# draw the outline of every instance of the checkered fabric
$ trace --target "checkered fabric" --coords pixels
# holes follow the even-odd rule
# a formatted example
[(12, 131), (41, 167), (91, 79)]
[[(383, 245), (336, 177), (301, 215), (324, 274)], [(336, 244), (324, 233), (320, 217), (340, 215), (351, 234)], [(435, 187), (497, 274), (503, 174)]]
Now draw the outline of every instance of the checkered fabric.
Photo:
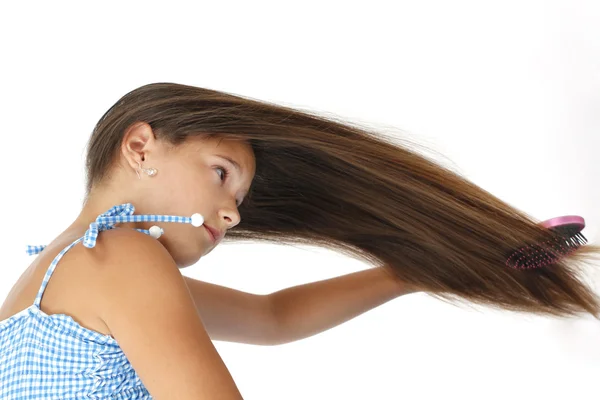
[[(55, 257), (46, 273), (33, 305), (5, 320), (0, 322), (0, 400), (56, 399), (111, 399), (115, 400), (136, 399), (153, 399), (150, 395), (114, 338), (83, 327), (66, 314), (47, 315), (39, 308), (43, 293), (58, 262), (67, 251), (82, 240), (86, 248), (94, 248), (99, 231), (112, 229), (116, 223), (125, 222), (153, 221), (190, 223), (192, 218), (175, 216), (155, 215), (133, 215), (134, 207), (129, 203), (115, 206), (92, 222), (84, 236), (71, 243)], [(42, 251), (46, 246), (28, 246), (27, 254), (36, 254)], [(147, 230), (139, 230), (149, 235)]]

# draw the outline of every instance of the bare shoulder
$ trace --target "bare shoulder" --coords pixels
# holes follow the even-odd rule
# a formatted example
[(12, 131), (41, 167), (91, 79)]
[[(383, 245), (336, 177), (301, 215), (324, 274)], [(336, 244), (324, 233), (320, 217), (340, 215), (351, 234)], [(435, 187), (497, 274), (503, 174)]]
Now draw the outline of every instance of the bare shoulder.
[(161, 253), (170, 257), (169, 253), (159, 241), (146, 234), (140, 232), (133, 229), (125, 228), (116, 228), (100, 232), (97, 238), (96, 244), (93, 251), (86, 251), (86, 253), (91, 255), (92, 261), (94, 261), (94, 267), (102, 269), (109, 266), (109, 261), (114, 261), (114, 259), (129, 258), (140, 256), (140, 254), (150, 252), (156, 255)]
[(131, 229), (114, 229), (104, 232), (98, 238), (95, 264), (102, 269), (97, 275), (99, 295), (98, 313), (154, 398), (202, 399), (207, 398), (242, 399), (231, 376), (208, 335), (183, 277), (168, 251), (154, 238)]

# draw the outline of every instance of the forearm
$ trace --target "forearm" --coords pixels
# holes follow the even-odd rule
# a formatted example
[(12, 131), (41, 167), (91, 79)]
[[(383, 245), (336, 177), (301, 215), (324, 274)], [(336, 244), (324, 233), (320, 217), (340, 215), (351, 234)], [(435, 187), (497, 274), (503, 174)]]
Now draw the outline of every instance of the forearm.
[(371, 268), (365, 270), (325, 280), (287, 288), (270, 294), (270, 298), (274, 317), (277, 323), (277, 344), (287, 343), (314, 335), (327, 330), (350, 320), (399, 296), (418, 291), (381, 268)]

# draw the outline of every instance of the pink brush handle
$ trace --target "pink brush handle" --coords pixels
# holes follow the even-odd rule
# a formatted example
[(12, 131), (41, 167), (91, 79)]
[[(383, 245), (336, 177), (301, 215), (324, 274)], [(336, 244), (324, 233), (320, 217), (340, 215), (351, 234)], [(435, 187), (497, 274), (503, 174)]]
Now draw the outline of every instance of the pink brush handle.
[(571, 215), (567, 216), (556, 217), (542, 222), (541, 225), (546, 228), (554, 228), (559, 226), (570, 225), (576, 225), (580, 232), (585, 227), (585, 223), (584, 219), (580, 216)]

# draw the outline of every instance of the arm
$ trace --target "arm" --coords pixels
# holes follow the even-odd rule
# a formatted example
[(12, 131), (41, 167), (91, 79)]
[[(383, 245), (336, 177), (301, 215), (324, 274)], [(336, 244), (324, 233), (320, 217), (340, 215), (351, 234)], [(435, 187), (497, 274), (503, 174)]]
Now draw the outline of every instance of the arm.
[(95, 249), (102, 266), (98, 284), (99, 296), (98, 313), (107, 326), (153, 398), (160, 399), (219, 399), (238, 400), (242, 398), (228, 370), (212, 343), (198, 314), (193, 300), (181, 274), (167, 250), (150, 237), (131, 230), (112, 230), (104, 233), (102, 243)]
[(332, 328), (350, 320), (368, 311), (402, 295), (419, 291), (417, 289), (406, 284), (382, 267), (369, 269), (330, 279), (287, 288), (269, 295), (277, 325), (276, 344), (282, 344), (308, 337)]
[(185, 277), (186, 282), (205, 327), (211, 339), (259, 345), (275, 345), (292, 342), (327, 330), (397, 297), (417, 291), (388, 273), (382, 268), (373, 268), (322, 281), (291, 287), (266, 295), (253, 294)]
[(216, 340), (258, 345), (271, 345), (275, 339), (275, 320), (272, 311), (270, 296), (249, 293), (218, 285), (183, 276), (194, 301), (196, 308), (211, 339)]

